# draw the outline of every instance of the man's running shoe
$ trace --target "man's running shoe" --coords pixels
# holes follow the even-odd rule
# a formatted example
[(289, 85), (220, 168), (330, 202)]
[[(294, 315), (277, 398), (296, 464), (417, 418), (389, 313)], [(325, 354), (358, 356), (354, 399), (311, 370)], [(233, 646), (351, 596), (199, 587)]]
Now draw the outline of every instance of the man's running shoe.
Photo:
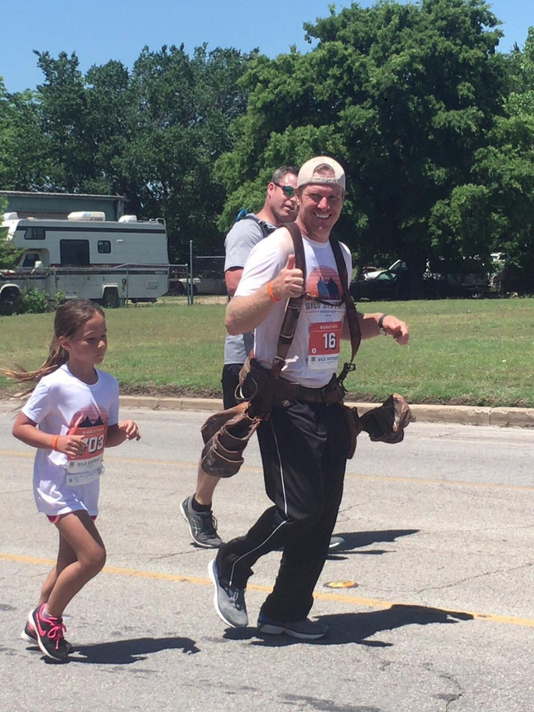
[(260, 612), (257, 627), (260, 633), (271, 635), (279, 635), (283, 633), (295, 638), (303, 640), (315, 640), (324, 637), (329, 631), (329, 627), (316, 621), (312, 621), (308, 618), (299, 621), (282, 623), (272, 620)]
[(49, 617), (43, 617), (43, 611), (45, 603), (30, 613), (28, 617), (28, 621), (33, 627), (36, 635), (37, 643), (44, 655), (53, 660), (61, 662), (67, 659), (68, 653), (66, 642), (64, 636), (65, 627), (61, 618)]
[(214, 599), (214, 605), (217, 613), (221, 619), (229, 626), (235, 628), (247, 627), (248, 623), (248, 618), (244, 594), (245, 594), (245, 589), (240, 588), (223, 583), (220, 579), (216, 561), (214, 558), (208, 566), (209, 575), (214, 585), (215, 590)]
[(341, 537), (337, 536), (332, 536), (330, 540), (329, 547), (329, 552), (331, 552), (339, 548), (343, 548), (345, 544), (345, 540)]
[[(37, 637), (33, 623), (30, 619), (32, 612), (30, 612), (24, 628), (21, 634), (20, 638), (30, 645), (38, 647)], [(65, 644), (68, 654), (74, 651), (74, 646), (69, 642), (65, 638)]]
[[(330, 539), (328, 552), (329, 554), (337, 549), (343, 549), (345, 544), (345, 539), (341, 537), (337, 536), (332, 536)], [(284, 547), (280, 546), (276, 551), (283, 551)]]
[(207, 512), (197, 512), (192, 506), (193, 496), (189, 496), (181, 502), (180, 508), (183, 516), (189, 526), (190, 534), (194, 543), (203, 548), (219, 548), (223, 542), (217, 534), (217, 522), (211, 511)]

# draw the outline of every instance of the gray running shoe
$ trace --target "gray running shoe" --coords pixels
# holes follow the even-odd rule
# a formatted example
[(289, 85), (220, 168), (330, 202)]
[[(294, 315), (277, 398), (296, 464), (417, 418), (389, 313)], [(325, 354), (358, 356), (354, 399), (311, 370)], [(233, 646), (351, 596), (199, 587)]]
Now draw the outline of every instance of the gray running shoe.
[(246, 627), (248, 624), (248, 617), (244, 595), (246, 590), (220, 582), (216, 559), (212, 559), (208, 567), (209, 576), (215, 587), (214, 602), (215, 609), (221, 620), (231, 627), (236, 628)]
[(295, 638), (305, 640), (315, 640), (324, 637), (329, 631), (329, 627), (321, 623), (312, 621), (308, 618), (299, 621), (293, 622), (282, 623), (275, 621), (260, 613), (257, 626), (260, 633), (272, 635), (279, 635), (283, 633)]
[[(345, 539), (341, 537), (337, 536), (331, 536), (329, 544), (329, 550), (328, 548), (329, 553), (338, 548), (343, 548), (345, 544)], [(283, 551), (285, 547), (282, 546), (277, 549), (277, 551)]]
[(345, 544), (345, 540), (341, 537), (337, 536), (332, 536), (330, 540), (329, 547), (329, 552), (339, 548), (343, 548)]
[(211, 511), (209, 512), (198, 512), (193, 509), (192, 504), (193, 496), (189, 496), (181, 502), (180, 508), (183, 516), (189, 526), (190, 534), (193, 541), (196, 545), (205, 548), (217, 548), (221, 546), (222, 542), (217, 533), (217, 522)]

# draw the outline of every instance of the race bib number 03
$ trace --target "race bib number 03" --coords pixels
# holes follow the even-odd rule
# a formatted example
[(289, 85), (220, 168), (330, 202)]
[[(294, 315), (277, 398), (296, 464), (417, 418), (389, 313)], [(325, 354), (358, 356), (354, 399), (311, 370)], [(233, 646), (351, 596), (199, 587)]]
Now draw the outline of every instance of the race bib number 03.
[(309, 333), (309, 341), (308, 364), (308, 368), (321, 370), (326, 369), (336, 371), (338, 365), (340, 350), (340, 345), (342, 326), (342, 322), (322, 322), (310, 324)]
[(67, 484), (70, 486), (84, 484), (91, 482), (102, 474), (103, 470), (103, 455), (107, 431), (107, 427), (104, 423), (93, 427), (83, 428), (71, 428), (67, 434), (81, 436), (88, 445), (83, 455), (73, 456), (68, 455), (66, 468), (67, 470)]

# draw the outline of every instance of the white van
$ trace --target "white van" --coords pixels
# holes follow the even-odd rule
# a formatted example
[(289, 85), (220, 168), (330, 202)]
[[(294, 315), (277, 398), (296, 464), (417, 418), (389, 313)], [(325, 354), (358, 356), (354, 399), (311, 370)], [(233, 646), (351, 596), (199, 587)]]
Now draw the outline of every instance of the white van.
[(109, 306), (119, 306), (129, 300), (133, 302), (154, 301), (168, 291), (169, 267), (166, 230), (164, 222), (158, 220), (140, 221), (134, 216), (124, 216), (117, 221), (106, 221), (103, 212), (76, 212), (61, 220), (19, 218), (17, 213), (5, 213), (3, 226), (7, 228), (7, 240), (23, 252), (18, 265), (14, 270), (0, 272), (0, 301), (14, 301), (22, 290), (32, 288), (45, 292), (52, 301), (60, 291), (68, 298), (87, 298)]

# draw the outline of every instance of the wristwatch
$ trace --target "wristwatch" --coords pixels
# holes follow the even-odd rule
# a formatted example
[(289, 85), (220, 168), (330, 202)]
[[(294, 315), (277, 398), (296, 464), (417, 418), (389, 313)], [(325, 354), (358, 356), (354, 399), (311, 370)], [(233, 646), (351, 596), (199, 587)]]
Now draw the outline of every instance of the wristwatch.
[(383, 322), (384, 320), (388, 315), (386, 314), (382, 314), (379, 319), (378, 322), (378, 329), (381, 335), (387, 336), (389, 334), (383, 326)]

